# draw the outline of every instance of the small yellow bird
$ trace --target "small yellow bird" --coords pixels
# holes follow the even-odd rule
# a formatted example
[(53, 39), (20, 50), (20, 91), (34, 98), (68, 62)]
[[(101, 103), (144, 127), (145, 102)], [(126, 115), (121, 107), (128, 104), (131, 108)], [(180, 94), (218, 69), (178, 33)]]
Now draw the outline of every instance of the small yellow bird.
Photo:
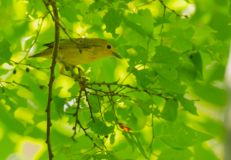
[[(76, 66), (76, 65), (80, 65), (89, 63), (101, 58), (114, 56), (119, 58), (122, 59), (115, 51), (115, 50), (111, 43), (103, 39), (97, 38), (87, 39), (89, 38), (78, 38), (73, 40), (77, 42), (75, 43), (73, 42), (69, 39), (64, 39), (60, 40), (59, 47), (59, 51), (58, 55), (65, 60), (68, 64)], [(41, 57), (45, 58), (52, 59), (52, 53), (54, 42), (50, 42), (52, 43), (45, 44), (43, 45), (49, 47), (46, 49), (41, 51), (37, 54), (29, 57), (29, 58), (36, 57)], [(64, 75), (64, 67), (63, 64), (59, 72)]]

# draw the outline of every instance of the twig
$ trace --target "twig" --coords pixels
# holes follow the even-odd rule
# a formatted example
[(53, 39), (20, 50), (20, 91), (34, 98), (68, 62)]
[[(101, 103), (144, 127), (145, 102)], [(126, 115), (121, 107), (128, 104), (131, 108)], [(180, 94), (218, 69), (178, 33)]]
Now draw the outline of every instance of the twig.
[(24, 88), (28, 90), (28, 91), (32, 91), (30, 89), (30, 86), (29, 86), (15, 82), (16, 81), (11, 82), (5, 81), (0, 81), (1, 82), (3, 82), (11, 85), (14, 86), (13, 84), (15, 84)]
[(9, 60), (12, 62), (18, 65), (24, 65), (29, 66), (36, 69), (40, 70), (41, 69), (50, 69), (48, 68), (41, 68), (33, 66), (29, 64), (20, 63), (22, 62), (20, 61), (21, 62), (16, 62), (12, 60)]
[(181, 15), (177, 13), (176, 12), (176, 11), (170, 8), (164, 4), (163, 0), (159, 0), (162, 5), (166, 8), (173, 12), (174, 13), (178, 16), (182, 16), (186, 18), (188, 18), (188, 16), (186, 15)]
[(121, 83), (114, 91), (115, 92), (123, 83), (128, 77), (130, 74), (138, 70), (138, 68), (142, 67), (141, 66), (139, 67), (134, 69), (130, 72), (128, 74)]
[(97, 90), (96, 93), (98, 101), (100, 113), (102, 117), (103, 117), (101, 109), (101, 106), (98, 94)]
[(138, 8), (149, 4), (155, 1), (156, 0), (152, 0), (152, 1), (146, 3), (142, 5), (136, 7), (138, 10)]
[(21, 61), (17, 63), (19, 64), (25, 59), (26, 59), (31, 49), (37, 41), (37, 39), (41, 30), (44, 20), (48, 14), (48, 12), (42, 17), (41, 18), (41, 23), (39, 26), (39, 20), (38, 23), (38, 30), (35, 38), (30, 47), (27, 51), (26, 55), (25, 56), (22, 60), (19, 60)]
[(101, 150), (103, 150), (94, 142), (93, 142), (93, 138), (91, 137), (90, 136), (86, 131), (86, 129), (82, 126), (80, 122), (78, 120), (78, 123), (81, 129), (84, 131), (86, 137), (87, 136), (94, 144), (95, 146)]
[[(117, 118), (114, 106), (114, 103), (112, 95), (110, 95), (112, 97), (109, 97), (110, 96), (107, 94), (110, 101), (112, 106), (112, 109), (114, 113), (116, 120), (116, 124), (118, 124), (118, 118)], [(108, 88), (110, 92), (112, 92), (109, 84), (108, 87)]]
[(149, 86), (149, 88), (150, 90), (152, 85), (153, 86), (155, 84), (159, 77), (157, 77), (153, 83)]
[[(55, 37), (53, 51), (52, 64), (50, 68), (51, 70), (50, 78), (48, 86), (49, 86), (48, 97), (47, 110), (46, 108), (47, 116), (47, 137), (46, 142), (48, 146), (48, 148), (49, 160), (53, 160), (52, 159), (54, 156), (52, 152), (50, 140), (50, 127), (52, 126), (51, 119), (50, 111), (52, 98), (52, 92), (53, 82), (55, 78), (54, 73), (56, 63), (56, 59), (58, 54), (59, 46), (59, 36), (60, 34), (59, 23), (56, 23), (59, 21), (58, 12), (56, 5), (56, 2), (52, 0), (49, 0), (49, 2), (53, 8), (54, 16), (55, 17), (57, 21), (55, 21)], [(45, 4), (46, 8), (49, 8), (49, 4), (44, 1), (46, 0), (43, 0), (44, 4)]]
[(86, 100), (88, 104), (90, 110), (91, 116), (92, 119), (95, 124), (95, 121), (93, 115), (91, 106), (88, 98), (86, 88), (84, 88), (85, 96), (86, 96)]
[(76, 127), (79, 122), (78, 117), (78, 112), (80, 104), (81, 95), (82, 93), (82, 88), (79, 92), (79, 96), (77, 102), (77, 106), (75, 114), (73, 116), (77, 117), (76, 118), (75, 125), (73, 128), (74, 132), (72, 137), (70, 137), (74, 140), (72, 141), (75, 141), (74, 137), (76, 134)]
[[(160, 45), (162, 45), (163, 39), (161, 35), (162, 31), (164, 27), (164, 24), (161, 25), (160, 34)], [(160, 0), (160, 1), (162, 4), (164, 8), (163, 17), (165, 16), (167, 6), (163, 3), (163, 0)]]
[[(152, 129), (152, 138), (150, 146), (151, 152), (152, 153), (153, 152), (152, 147), (153, 141), (155, 136), (154, 135), (154, 121), (153, 123), (154, 119), (154, 115), (152, 113), (152, 125), (151, 123)], [(150, 156), (151, 158), (151, 153)]]

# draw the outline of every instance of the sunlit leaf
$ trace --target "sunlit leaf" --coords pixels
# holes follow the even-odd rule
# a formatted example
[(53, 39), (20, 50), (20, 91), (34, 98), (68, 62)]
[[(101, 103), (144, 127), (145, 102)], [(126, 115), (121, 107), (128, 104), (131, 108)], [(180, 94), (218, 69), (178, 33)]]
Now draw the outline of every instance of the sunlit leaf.
[(165, 103), (163, 111), (161, 113), (161, 117), (164, 119), (171, 121), (175, 121), (177, 117), (178, 102), (174, 100), (167, 100), (169, 101), (165, 101), (167, 102)]
[(158, 156), (158, 160), (164, 160), (168, 159), (175, 160), (179, 160), (181, 159), (184, 160), (182, 159), (186, 160), (190, 160), (193, 155), (192, 151), (191, 151), (188, 149), (181, 150), (177, 150), (169, 148), (164, 149), (162, 150), (160, 155)]
[(168, 122), (164, 128), (161, 136), (161, 140), (165, 143), (171, 147), (175, 149), (184, 149), (188, 147), (193, 146), (202, 142), (212, 139), (213, 137), (209, 135), (195, 130), (185, 125), (184, 123), (176, 121), (177, 122)]
[(123, 16), (123, 12), (120, 10), (116, 10), (113, 8), (109, 8), (107, 12), (105, 14), (102, 20), (105, 24), (106, 25), (106, 29), (105, 30), (113, 35), (114, 38), (115, 36), (115, 39), (118, 35), (117, 33), (116, 35), (115, 29), (119, 27), (121, 22), (122, 22)]
[(94, 124), (93, 121), (90, 125), (92, 129), (92, 131), (93, 131), (97, 134), (102, 135), (106, 135), (111, 134), (114, 130), (114, 126), (108, 126), (104, 123), (101, 121), (97, 119), (96, 119)]
[(11, 58), (12, 54), (9, 48), (11, 46), (9, 42), (5, 39), (3, 39), (0, 43), (0, 65), (2, 65), (4, 63), (10, 63), (10, 61), (9, 61)]
[(66, 98), (61, 98), (57, 96), (53, 97), (53, 99), (55, 106), (56, 111), (58, 114), (61, 119), (64, 112), (64, 105), (66, 102), (67, 101)]

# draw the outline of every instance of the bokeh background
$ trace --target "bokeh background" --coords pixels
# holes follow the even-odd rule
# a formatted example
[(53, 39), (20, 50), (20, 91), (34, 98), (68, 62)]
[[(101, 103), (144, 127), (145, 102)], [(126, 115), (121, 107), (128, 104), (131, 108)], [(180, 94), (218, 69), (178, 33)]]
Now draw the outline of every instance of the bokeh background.
[[(163, 4), (158, 0), (153, 1), (149, 0), (103, 1), (56, 0), (62, 23), (71, 37), (76, 38), (93, 38), (97, 37), (106, 39), (114, 45), (116, 50), (124, 59), (120, 60), (112, 57), (98, 60), (92, 63), (81, 66), (86, 76), (90, 78), (90, 82), (112, 82), (124, 79), (133, 66), (141, 64), (136, 58), (133, 65), (128, 55), (137, 54), (137, 45), (145, 46), (149, 58), (155, 54), (155, 46), (162, 41), (163, 45), (169, 46), (180, 53), (188, 55), (200, 53), (201, 59), (194, 58), (197, 65), (197, 71), (186, 72), (184, 82), (187, 86), (185, 97), (194, 101), (198, 115), (191, 114), (180, 107), (177, 117), (188, 126), (198, 131), (209, 134), (215, 138), (189, 148), (195, 155), (190, 159), (201, 160), (212, 160), (223, 159), (225, 129), (224, 124), (224, 111), (227, 97), (224, 76), (228, 58), (231, 32), (231, 20), (229, 14), (229, 3), (225, 0), (162, 0), (167, 7), (165, 13)], [(0, 0), (0, 41), (7, 40), (10, 45), (10, 57), (7, 57), (0, 49), (0, 60), (1, 64), (0, 73), (0, 100), (0, 159), (15, 160), (30, 160), (47, 159), (46, 132), (46, 118), (45, 111), (47, 103), (47, 86), (49, 78), (51, 60), (40, 58), (33, 59), (25, 58), (44, 49), (43, 44), (54, 41), (54, 23), (41, 0)], [(55, 145), (55, 153), (69, 146), (64, 144), (70, 144), (73, 122), (69, 116), (64, 114), (61, 118), (52, 104), (52, 126), (51, 143)], [(70, 78), (59, 74), (59, 66), (56, 66), (54, 88), (55, 95), (63, 98), (70, 97), (77, 94), (79, 89), (75, 82)], [(149, 159), (163, 160), (159, 156), (165, 146), (159, 138), (154, 138), (153, 153)], [(145, 143), (149, 143), (152, 138), (150, 127), (146, 126), (140, 131), (144, 139), (140, 139)], [(160, 136), (164, 121), (155, 117), (154, 122), (155, 137)], [(135, 73), (126, 78), (124, 83), (134, 86), (141, 85)], [(112, 147), (109, 139), (105, 139), (105, 143), (112, 148), (118, 146), (117, 149), (125, 147), (119, 145), (123, 138), (116, 131), (116, 143)], [(114, 19), (113, 26), (108, 25), (108, 18), (104, 16), (109, 10), (113, 13), (114, 9), (119, 12), (109, 18)], [(87, 137), (80, 131), (78, 136), (79, 144), (90, 143)], [(132, 155), (120, 154), (125, 159), (141, 159), (137, 151)], [(67, 35), (61, 30), (60, 39), (68, 39)], [(67, 98), (70, 106), (74, 104), (73, 99)], [(161, 111), (163, 107), (163, 101), (158, 99)], [(66, 159), (63, 154), (54, 159)], [(187, 38), (181, 38), (182, 33)], [(146, 100), (145, 95), (141, 99)], [(188, 18), (180, 15), (187, 15)]]

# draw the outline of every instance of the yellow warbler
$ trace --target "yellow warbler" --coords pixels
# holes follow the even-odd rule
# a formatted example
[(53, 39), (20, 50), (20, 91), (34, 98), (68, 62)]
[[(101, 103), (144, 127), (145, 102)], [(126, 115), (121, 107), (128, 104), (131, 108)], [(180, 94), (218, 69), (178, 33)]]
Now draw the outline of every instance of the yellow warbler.
[[(75, 43), (73, 42), (69, 39), (64, 39), (60, 40), (59, 48), (59, 52), (58, 55), (65, 60), (68, 64), (73, 65), (79, 65), (86, 64), (101, 58), (114, 56), (119, 58), (122, 59), (115, 51), (115, 50), (111, 43), (103, 39), (97, 38), (87, 39), (89, 38), (78, 38), (73, 40), (77, 42)], [(37, 54), (29, 57), (43, 57), (45, 58), (52, 59), (52, 53), (54, 42), (50, 42), (52, 43), (45, 44), (43, 45), (49, 47), (46, 49), (41, 51)], [(61, 74), (64, 74), (64, 68), (62, 64), (62, 67), (60, 71)]]

